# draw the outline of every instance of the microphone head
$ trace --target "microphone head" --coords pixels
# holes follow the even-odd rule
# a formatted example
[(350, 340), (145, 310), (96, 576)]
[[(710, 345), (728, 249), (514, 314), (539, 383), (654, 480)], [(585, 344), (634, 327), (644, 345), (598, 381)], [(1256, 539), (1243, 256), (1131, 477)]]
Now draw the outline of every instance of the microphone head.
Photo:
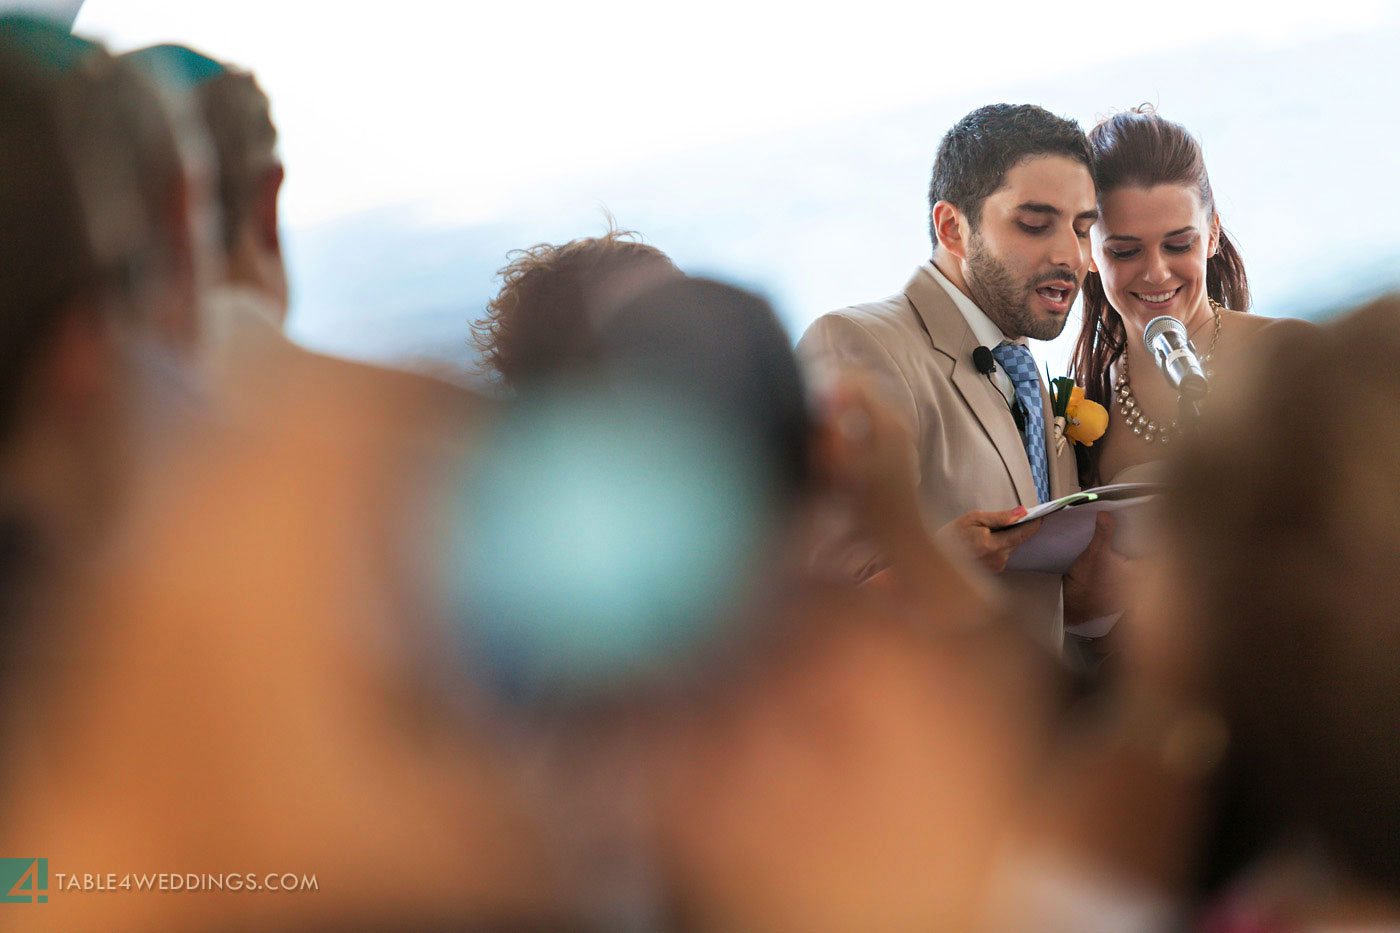
[(990, 349), (984, 346), (977, 346), (972, 353), (972, 358), (975, 366), (980, 373), (984, 375), (990, 375), (995, 372), (996, 367), (994, 357)]
[(1163, 315), (1151, 320), (1146, 326), (1143, 339), (1144, 347), (1150, 355), (1154, 353), (1152, 345), (1156, 339), (1166, 333), (1173, 332), (1179, 335), (1183, 343), (1189, 340), (1185, 326), (1175, 318), (1168, 315)]

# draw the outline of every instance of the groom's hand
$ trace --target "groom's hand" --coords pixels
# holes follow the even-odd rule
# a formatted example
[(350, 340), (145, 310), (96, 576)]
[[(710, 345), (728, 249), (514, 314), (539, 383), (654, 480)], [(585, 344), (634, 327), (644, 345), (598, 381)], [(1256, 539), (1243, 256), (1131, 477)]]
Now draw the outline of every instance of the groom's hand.
[(938, 538), (951, 546), (961, 548), (975, 560), (994, 573), (1002, 572), (1012, 552), (1039, 530), (1042, 521), (1038, 520), (1011, 529), (1001, 530), (1025, 515), (1026, 508), (1018, 506), (1012, 509), (1000, 511), (970, 511), (946, 524), (938, 533)]

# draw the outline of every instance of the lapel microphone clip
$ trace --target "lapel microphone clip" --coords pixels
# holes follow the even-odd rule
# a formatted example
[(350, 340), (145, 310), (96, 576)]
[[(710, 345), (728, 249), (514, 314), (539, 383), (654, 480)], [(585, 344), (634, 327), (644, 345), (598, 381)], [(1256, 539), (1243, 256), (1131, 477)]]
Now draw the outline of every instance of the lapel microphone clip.
[(1014, 404), (1007, 402), (1000, 388), (990, 379), (997, 369), (994, 356), (991, 350), (985, 346), (977, 346), (972, 353), (973, 363), (977, 370), (991, 382), (998, 395), (1008, 405), (1018, 430), (1024, 435), (1026, 414), (1018, 397)]
[(996, 366), (993, 354), (990, 349), (985, 346), (977, 346), (972, 353), (972, 358), (975, 366), (979, 372), (985, 376), (991, 376), (996, 370)]

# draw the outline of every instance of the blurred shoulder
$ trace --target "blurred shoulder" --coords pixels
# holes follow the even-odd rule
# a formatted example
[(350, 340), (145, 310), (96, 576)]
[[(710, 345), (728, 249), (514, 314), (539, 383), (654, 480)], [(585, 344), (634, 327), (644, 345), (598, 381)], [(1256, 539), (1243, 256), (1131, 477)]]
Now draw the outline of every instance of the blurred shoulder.
[(486, 406), (486, 400), (476, 393), (431, 373), (323, 354), (305, 349), (301, 377), (303, 390), (310, 382), (339, 398), (342, 405), (363, 405), (365, 409), (385, 412), (387, 419), (402, 431), (439, 421), (473, 418)]

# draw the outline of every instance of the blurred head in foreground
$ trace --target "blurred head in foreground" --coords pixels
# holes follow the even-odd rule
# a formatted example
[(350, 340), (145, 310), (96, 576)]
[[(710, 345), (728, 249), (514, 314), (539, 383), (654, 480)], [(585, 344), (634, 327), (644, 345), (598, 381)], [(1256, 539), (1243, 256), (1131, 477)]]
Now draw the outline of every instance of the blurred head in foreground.
[(499, 674), (523, 690), (530, 682), (547, 691), (576, 680), (600, 687), (644, 672), (669, 680), (740, 606), (750, 584), (765, 573), (765, 554), (774, 547), (808, 476), (808, 422), (802, 385), (786, 334), (765, 301), (729, 286), (700, 279), (677, 279), (614, 308), (592, 325), (587, 348), (535, 376), (529, 392), (510, 405), (472, 470), (461, 527), (470, 534), (452, 576), (467, 588), (462, 601), (478, 619)]
[(285, 172), (277, 149), (278, 135), (268, 99), (253, 74), (184, 46), (167, 44), (146, 47), (123, 56), (172, 93), (188, 95), (204, 125), (217, 167), (217, 205), (220, 219), (218, 244), (222, 257), (223, 284), (248, 288), (261, 296), (282, 324), (288, 309), (288, 287), (278, 221), (278, 199)]
[[(346, 379), (337, 368), (305, 366), (288, 373), (283, 401), (263, 410), (252, 432), (242, 420), (205, 419), (156, 464), (101, 555), (75, 579), (43, 626), (28, 626), (15, 676), (0, 679), (0, 850), (42, 854), (51, 864), (49, 904), (5, 921), (6, 930), (124, 931), (494, 929), (492, 922), (551, 914), (551, 875), (519, 787), (503, 770), (491, 727), (478, 717), (437, 622), (436, 600), (419, 572), (431, 543), (424, 500), (450, 467), (471, 426), (427, 381)], [(204, 883), (199, 889), (91, 892), (61, 887), (52, 872), (174, 872)], [(276, 892), (212, 887), (205, 877), (254, 874), (259, 885), (273, 872), (316, 879), (317, 888)]]
[(560, 245), (542, 244), (510, 253), (510, 263), (497, 273), (503, 280), (501, 289), (487, 307), (485, 316), (472, 325), (475, 346), (481, 353), (483, 369), (515, 393), (529, 391), (532, 385), (550, 382), (563, 369), (574, 366), (596, 353), (592, 342), (597, 315), (666, 280), (681, 275), (664, 252), (642, 242), (635, 233), (610, 228), (604, 235), (573, 240)]
[(1400, 396), (1400, 297), (1391, 294), (1324, 327), (1316, 336), (1294, 333), (1277, 341), (1239, 390), (1238, 400), (1210, 419), (1179, 465), (1180, 486), (1169, 511), (1175, 559), (1166, 578), (1178, 581), (1187, 628), (1175, 625), (1173, 638), (1199, 646), (1200, 693), (1220, 710), (1229, 726), (1230, 740), (1222, 783), (1224, 812), (1212, 856), (1235, 867), (1270, 853), (1300, 854), (1311, 866), (1313, 883), (1328, 875), (1337, 886), (1294, 885), (1293, 896), (1312, 905), (1388, 898), (1393, 911), (1400, 905), (1400, 866), (1395, 847), (1400, 829), (1400, 565)]
[[(0, 222), (6, 254), (0, 266), (0, 349), (7, 363), (0, 454), (3, 518), (19, 515), (68, 570), (38, 624), (4, 615), (8, 668), (0, 674), (0, 848), (51, 858), (48, 903), (4, 920), (6, 930), (161, 930), (428, 928), (437, 920), (468, 928), (501, 915), (544, 910), (548, 870), (531, 856), (530, 825), (460, 699), (460, 683), (445, 688), (414, 570), (423, 536), (414, 506), (436, 470), (430, 432), (455, 450), (466, 430), (435, 389), (411, 380), (346, 379), (342, 370), (307, 365), (288, 372), (282, 403), (262, 410), (256, 434), (209, 417), (172, 432), (158, 410), (177, 387), (200, 332), (182, 163), (159, 96), (129, 63), (44, 24), (0, 19)], [(197, 877), (281, 873), (317, 878), (320, 887), (275, 895), (238, 890), (122, 891), (109, 899), (61, 885), (57, 872), (159, 871)], [(34, 573), (5, 560), (3, 589), (33, 588)]]
[[(689, 278), (672, 281), (601, 314), (587, 355), (558, 366), (548, 390), (537, 388), (510, 405), (467, 482), (459, 528), (467, 530), (448, 575), (459, 582), (467, 637), (487, 681), (538, 729), (552, 773), (543, 805), (586, 912), (604, 928), (668, 928), (777, 930), (964, 929), (986, 858), (1030, 766), (1044, 681), (1030, 654), (986, 624), (986, 613), (952, 611), (970, 590), (958, 567), (934, 553), (918, 570), (948, 602), (913, 607), (823, 586), (802, 576), (788, 546), (820, 481), (815, 435), (789, 340), (766, 301), (721, 283)], [(860, 435), (869, 440), (893, 422), (872, 409)]]
[(109, 524), (139, 451), (154, 437), (163, 402), (190, 394), (183, 367), (198, 335), (194, 274), (182, 165), (158, 100), (139, 76), (100, 47), (41, 21), (9, 16), (0, 18), (0, 107), (5, 128), (0, 137), (0, 220), (6, 258), (0, 264), (0, 363), (5, 375), (0, 391), (0, 514), (27, 527), (45, 564), (61, 564), (81, 553)]

